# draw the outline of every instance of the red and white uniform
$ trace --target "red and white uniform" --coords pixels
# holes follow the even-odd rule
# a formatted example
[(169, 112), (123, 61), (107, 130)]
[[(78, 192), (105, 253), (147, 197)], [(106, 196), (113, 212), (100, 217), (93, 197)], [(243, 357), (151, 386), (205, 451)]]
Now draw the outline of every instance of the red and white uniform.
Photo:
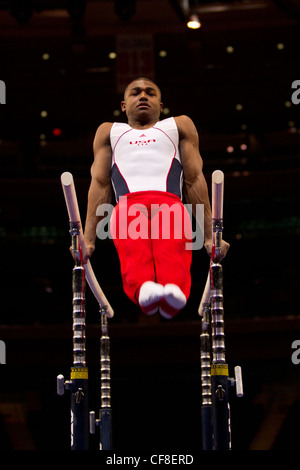
[[(169, 118), (158, 122), (153, 127), (143, 130), (135, 129), (124, 123), (114, 123), (111, 130), (110, 136), (112, 151), (112, 157), (111, 178), (117, 203), (111, 218), (111, 230), (120, 261), (124, 291), (133, 302), (138, 303), (139, 293), (140, 288), (144, 282), (151, 281), (164, 285), (171, 283), (177, 285), (188, 299), (191, 282), (190, 271), (192, 252), (186, 249), (186, 243), (191, 240), (191, 225), (189, 216), (182, 202), (182, 192), (183, 174), (179, 150), (179, 138), (178, 131), (174, 118)], [(163, 206), (170, 215), (170, 208), (175, 205), (181, 214), (176, 223), (171, 223), (167, 238), (163, 235), (164, 224), (168, 218), (163, 217)], [(176, 311), (164, 304), (163, 309), (173, 315)], [(156, 235), (151, 237), (151, 229), (156, 226)], [(133, 225), (136, 229), (134, 236), (130, 232)], [(124, 232), (124, 220), (126, 220), (125, 237)], [(137, 230), (140, 236), (136, 236)]]
[(182, 199), (182, 169), (178, 145), (179, 141), (178, 130), (174, 118), (170, 118), (157, 122), (153, 127), (145, 130), (134, 129), (127, 124), (121, 123), (114, 123), (112, 127), (110, 136), (113, 153), (111, 176), (117, 202), (122, 195), (139, 191), (144, 191), (153, 190), (173, 193)]

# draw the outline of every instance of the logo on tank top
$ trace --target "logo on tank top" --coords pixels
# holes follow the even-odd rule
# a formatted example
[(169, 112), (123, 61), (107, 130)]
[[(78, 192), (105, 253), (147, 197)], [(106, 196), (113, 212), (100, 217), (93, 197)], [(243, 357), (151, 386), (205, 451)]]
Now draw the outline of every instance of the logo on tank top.
[(143, 146), (150, 145), (148, 144), (153, 143), (157, 141), (154, 139), (145, 139), (146, 137), (145, 133), (138, 137), (140, 138), (145, 138), (142, 140), (130, 141), (130, 145), (134, 145)]

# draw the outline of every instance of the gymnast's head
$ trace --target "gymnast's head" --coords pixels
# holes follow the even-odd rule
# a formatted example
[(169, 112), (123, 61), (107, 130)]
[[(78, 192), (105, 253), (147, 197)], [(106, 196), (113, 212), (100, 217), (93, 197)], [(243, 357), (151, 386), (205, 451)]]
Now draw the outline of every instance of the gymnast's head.
[(161, 91), (154, 81), (145, 77), (139, 77), (128, 84), (124, 92), (124, 97), (121, 106), (122, 111), (126, 113), (129, 120), (134, 119), (146, 121), (149, 119), (151, 120), (158, 120), (164, 104), (161, 101)]
[(147, 87), (156, 91), (159, 97), (160, 100), (161, 98), (161, 92), (158, 86), (152, 79), (145, 77), (140, 77), (135, 79), (126, 86), (124, 93), (124, 100), (126, 100), (126, 96), (127, 96), (131, 89), (136, 87), (141, 86), (141, 81), (144, 85), (145, 84), (147, 83)]

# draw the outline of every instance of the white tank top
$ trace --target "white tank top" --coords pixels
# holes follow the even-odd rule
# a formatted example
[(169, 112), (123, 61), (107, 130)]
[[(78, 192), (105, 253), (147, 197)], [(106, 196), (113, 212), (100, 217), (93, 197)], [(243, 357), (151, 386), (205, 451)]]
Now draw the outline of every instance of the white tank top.
[(112, 151), (112, 159), (111, 178), (117, 202), (121, 196), (133, 192), (154, 190), (168, 192), (175, 194), (182, 199), (182, 184), (183, 174), (179, 150), (179, 136), (177, 127), (174, 118), (172, 117), (156, 123), (153, 127), (143, 130), (135, 129), (124, 123), (114, 123), (111, 129), (110, 136)]

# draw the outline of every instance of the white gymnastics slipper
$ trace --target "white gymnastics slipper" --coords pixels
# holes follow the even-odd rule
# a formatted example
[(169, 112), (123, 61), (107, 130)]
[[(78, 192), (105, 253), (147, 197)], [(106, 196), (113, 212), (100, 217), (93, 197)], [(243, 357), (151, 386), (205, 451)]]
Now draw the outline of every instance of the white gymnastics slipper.
[(141, 287), (140, 289), (138, 302), (144, 312), (148, 315), (154, 314), (157, 310), (159, 305), (160, 300), (164, 297), (164, 287), (160, 284), (156, 283), (152, 281), (146, 281)]

